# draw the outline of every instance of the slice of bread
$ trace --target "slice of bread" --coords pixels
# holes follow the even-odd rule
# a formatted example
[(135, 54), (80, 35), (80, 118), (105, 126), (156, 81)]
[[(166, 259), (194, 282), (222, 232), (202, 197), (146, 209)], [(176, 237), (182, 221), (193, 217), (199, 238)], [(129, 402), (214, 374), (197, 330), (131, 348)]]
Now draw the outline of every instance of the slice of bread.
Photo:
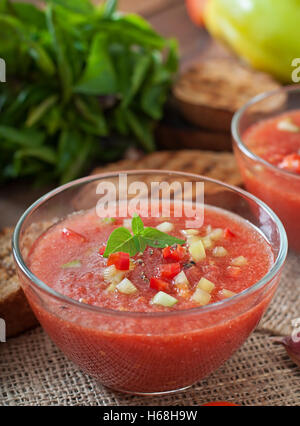
[[(239, 61), (232, 58), (208, 58), (199, 63), (195, 64), (180, 76), (173, 89), (173, 94), (176, 98), (177, 104), (182, 114), (189, 122), (202, 127), (216, 131), (225, 131), (229, 132), (232, 118), (235, 112), (254, 96), (260, 93), (280, 88), (280, 84), (264, 73), (256, 71), (243, 64)], [(277, 108), (279, 105), (265, 105), (264, 108)], [(282, 105), (282, 100), (277, 101)]]
[(4, 319), (6, 326), (6, 337), (10, 337), (18, 334), (38, 324), (38, 323), (31, 310), (19, 283), (15, 268), (12, 254), (11, 243), (13, 228), (5, 228), (0, 233), (0, 318)]
[(137, 160), (133, 160), (127, 159), (98, 168), (93, 171), (93, 174), (104, 173), (112, 171), (153, 169), (160, 170), (171, 170), (197, 174), (202, 175), (216, 179), (232, 185), (238, 186), (242, 186), (242, 180), (233, 154), (228, 152), (216, 152), (196, 150), (182, 150), (180, 151), (158, 151), (144, 156)]

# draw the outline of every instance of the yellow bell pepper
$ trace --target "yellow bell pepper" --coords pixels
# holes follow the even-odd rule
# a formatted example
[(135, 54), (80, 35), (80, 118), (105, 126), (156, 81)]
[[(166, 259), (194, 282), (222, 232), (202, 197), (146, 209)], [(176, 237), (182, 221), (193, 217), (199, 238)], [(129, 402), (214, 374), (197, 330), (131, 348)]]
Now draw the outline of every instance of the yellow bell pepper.
[(255, 68), (268, 72), (283, 82), (292, 83), (292, 74), (297, 64), (296, 58), (300, 58), (300, 0), (209, 0), (206, 5), (205, 12), (205, 24), (212, 35), (226, 43), (241, 57)]

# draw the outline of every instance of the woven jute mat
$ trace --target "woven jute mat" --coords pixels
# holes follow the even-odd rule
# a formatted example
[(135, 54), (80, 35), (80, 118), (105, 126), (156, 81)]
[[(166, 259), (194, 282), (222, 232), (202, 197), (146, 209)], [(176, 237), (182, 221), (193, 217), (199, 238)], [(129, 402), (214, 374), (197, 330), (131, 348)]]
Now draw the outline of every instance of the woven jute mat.
[(168, 396), (152, 397), (132, 396), (115, 392), (103, 387), (94, 380), (80, 372), (56, 347), (42, 330), (38, 328), (0, 345), (0, 405), (25, 405), (29, 406), (44, 405), (101, 405), (105, 406), (128, 405), (177, 405), (192, 406), (215, 400), (225, 400), (247, 405), (295, 406), (300, 404), (300, 369), (290, 360), (282, 346), (274, 343), (271, 337), (291, 333), (291, 320), (300, 317), (300, 258), (293, 254), (289, 254), (279, 289), (269, 309), (256, 332), (252, 335), (236, 354), (217, 371), (185, 392)]

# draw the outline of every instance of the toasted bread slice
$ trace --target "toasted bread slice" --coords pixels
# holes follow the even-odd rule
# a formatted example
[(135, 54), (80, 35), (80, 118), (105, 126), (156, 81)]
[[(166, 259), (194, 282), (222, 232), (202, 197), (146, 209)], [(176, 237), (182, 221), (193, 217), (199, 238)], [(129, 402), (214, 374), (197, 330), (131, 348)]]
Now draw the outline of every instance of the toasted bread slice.
[(32, 327), (38, 323), (31, 310), (19, 283), (13, 260), (11, 245), (11, 240), (13, 229), (11, 228), (5, 228), (0, 233), (0, 318), (4, 319), (6, 326), (6, 336), (9, 337), (16, 335)]
[[(234, 113), (248, 101), (257, 94), (267, 91), (278, 89), (281, 86), (267, 74), (253, 70), (239, 61), (232, 58), (208, 58), (197, 64), (195, 64), (180, 76), (173, 89), (173, 94), (175, 97), (179, 108), (184, 117), (190, 122), (199, 126), (216, 131), (225, 131), (229, 132), (232, 118)], [(282, 103), (284, 99), (278, 99), (278, 103), (265, 104), (263, 109), (277, 109)]]
[[(103, 173), (107, 174), (107, 179), (112, 181), (118, 186), (118, 175), (114, 178), (109, 178), (110, 172), (123, 171), (136, 171), (148, 169), (179, 171), (207, 176), (235, 186), (242, 186), (242, 180), (233, 154), (224, 152), (215, 152), (195, 150), (183, 150), (179, 151), (160, 151), (143, 156), (139, 159), (127, 159), (98, 168), (93, 171), (93, 174), (99, 174)], [(96, 190), (98, 183), (97, 181), (87, 185), (74, 197), (73, 201), (74, 209), (78, 210), (92, 208), (97, 204), (99, 197)], [(152, 181), (172, 180), (172, 177), (168, 178), (168, 175), (159, 175), (159, 171), (156, 176), (154, 175), (128, 176), (128, 186), (132, 181), (141, 180), (150, 186)], [(221, 194), (222, 188), (213, 184), (205, 183), (205, 196), (207, 201), (209, 195)], [(188, 179), (184, 176), (176, 178), (176, 181), (180, 181), (184, 182)]]
[(217, 152), (194, 150), (182, 150), (180, 151), (159, 151), (144, 156), (138, 160), (122, 160), (94, 170), (92, 174), (104, 173), (112, 171), (153, 169), (160, 170), (171, 170), (197, 174), (202, 175), (216, 179), (232, 185), (238, 186), (242, 185), (242, 180), (233, 154), (228, 152)]
[[(157, 174), (127, 176), (128, 186), (132, 182), (139, 180), (143, 181), (151, 192), (151, 182), (173, 181), (172, 175), (160, 175), (159, 170), (179, 171), (206, 176), (236, 186), (242, 186), (242, 180), (233, 154), (228, 152), (215, 152), (195, 150), (182, 150), (180, 151), (159, 151), (151, 154), (145, 155), (138, 159), (127, 159), (98, 168), (93, 171), (93, 174), (107, 174), (105, 180), (113, 182), (118, 190), (118, 172), (115, 177), (113, 172), (124, 171), (137, 171), (150, 169), (154, 169), (158, 170)], [(218, 185), (211, 183), (205, 183), (205, 202), (209, 204), (213, 204), (226, 209), (230, 209), (230, 205), (239, 202), (234, 192), (230, 195), (231, 191), (227, 191)], [(94, 208), (99, 200), (99, 192), (97, 192), (98, 181), (90, 183), (80, 190), (73, 200), (73, 205), (75, 210)], [(176, 181), (183, 183), (190, 180), (184, 176), (177, 176)], [(191, 197), (194, 198), (194, 193), (190, 193)]]

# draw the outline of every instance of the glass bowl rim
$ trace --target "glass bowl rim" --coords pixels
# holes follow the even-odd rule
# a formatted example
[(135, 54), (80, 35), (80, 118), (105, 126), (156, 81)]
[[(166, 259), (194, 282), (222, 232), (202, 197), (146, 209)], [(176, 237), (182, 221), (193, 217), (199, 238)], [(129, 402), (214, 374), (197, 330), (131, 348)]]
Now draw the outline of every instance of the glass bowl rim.
[(277, 166), (272, 164), (266, 160), (265, 160), (253, 152), (244, 144), (243, 139), (240, 133), (239, 129), (239, 125), (240, 121), (247, 109), (256, 104), (272, 96), (277, 95), (281, 93), (298, 92), (300, 93), (300, 86), (295, 84), (283, 87), (273, 90), (264, 92), (253, 97), (236, 112), (233, 117), (231, 124), (231, 131), (233, 138), (237, 145), (244, 155), (253, 160), (260, 163), (265, 166), (273, 170), (278, 174), (281, 174), (287, 177), (292, 178), (297, 180), (300, 179), (300, 176), (295, 173), (282, 169)]
[[(106, 315), (124, 317), (157, 318), (211, 312), (222, 308), (225, 306), (230, 306), (268, 284), (280, 271), (284, 264), (287, 255), (288, 245), (287, 236), (283, 225), (278, 217), (264, 202), (242, 189), (205, 176), (185, 172), (165, 170), (148, 169), (146, 170), (123, 170), (97, 174), (81, 178), (60, 186), (45, 194), (27, 208), (18, 221), (13, 233), (12, 242), (13, 255), (16, 263), (20, 269), (30, 282), (30, 285), (34, 284), (38, 289), (57, 300), (84, 310)], [(249, 199), (264, 210), (276, 225), (279, 232), (280, 240), (280, 245), (278, 253), (274, 263), (266, 275), (250, 287), (234, 296), (230, 298), (204, 306), (167, 312), (150, 312), (120, 311), (87, 304), (77, 301), (56, 291), (49, 286), (33, 274), (26, 264), (20, 251), (19, 242), (20, 233), (23, 223), (30, 214), (37, 209), (45, 202), (50, 199), (74, 186), (91, 183), (100, 179), (116, 177), (121, 173), (125, 173), (129, 175), (155, 174), (174, 175), (201, 180), (221, 186)]]

